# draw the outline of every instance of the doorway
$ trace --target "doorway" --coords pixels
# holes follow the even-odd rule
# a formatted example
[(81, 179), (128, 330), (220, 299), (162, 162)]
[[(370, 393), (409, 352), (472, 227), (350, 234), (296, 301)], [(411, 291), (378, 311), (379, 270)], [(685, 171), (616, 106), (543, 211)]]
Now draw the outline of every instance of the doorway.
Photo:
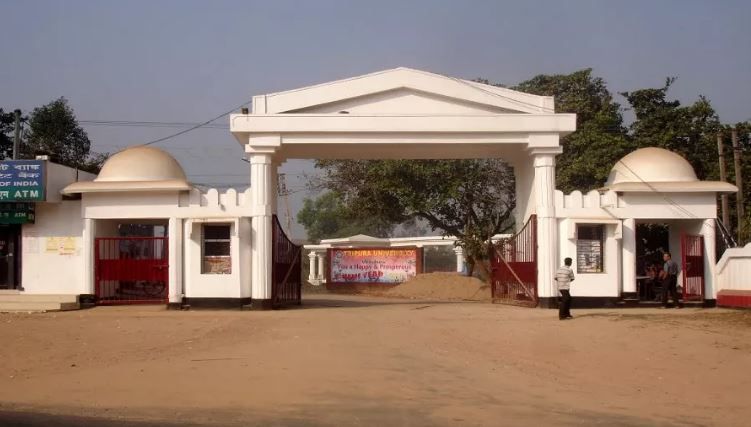
[(640, 301), (657, 302), (661, 302), (662, 292), (662, 281), (658, 276), (663, 267), (663, 254), (670, 251), (670, 229), (668, 224), (664, 223), (637, 223), (636, 230), (636, 249), (637, 253), (636, 262), (637, 284), (638, 297)]
[(20, 279), (20, 269), (21, 253), (20, 249), (21, 243), (21, 226), (17, 224), (0, 224), (0, 289), (7, 290), (19, 289)]

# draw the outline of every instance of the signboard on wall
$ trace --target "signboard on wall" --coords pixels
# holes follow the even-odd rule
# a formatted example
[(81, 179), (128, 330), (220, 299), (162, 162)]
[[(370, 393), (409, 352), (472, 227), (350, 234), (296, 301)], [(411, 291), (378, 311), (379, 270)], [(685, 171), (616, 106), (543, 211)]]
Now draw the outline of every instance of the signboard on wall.
[(54, 237), (48, 237), (46, 240), (45, 253), (56, 253), (60, 255), (72, 255), (76, 253), (77, 248), (76, 241), (76, 237), (70, 236), (58, 236)]
[(335, 248), (328, 251), (329, 268), (328, 273), (328, 284), (399, 284), (420, 273), (422, 251), (418, 248)]
[(45, 200), (46, 164), (45, 160), (4, 160), (0, 162), (0, 202), (36, 202)]
[(35, 221), (35, 205), (32, 203), (0, 203), (0, 224), (33, 224)]

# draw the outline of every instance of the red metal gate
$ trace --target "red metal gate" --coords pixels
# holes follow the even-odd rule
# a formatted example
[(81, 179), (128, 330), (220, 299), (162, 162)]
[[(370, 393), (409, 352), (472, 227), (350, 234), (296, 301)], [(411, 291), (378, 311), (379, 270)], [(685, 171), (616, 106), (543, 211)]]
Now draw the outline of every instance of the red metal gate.
[(119, 237), (115, 238), (95, 238), (95, 291), (97, 299), (97, 304), (104, 305), (127, 304), (152, 304), (168, 302), (168, 237)]
[(295, 244), (287, 237), (282, 228), (276, 215), (274, 214), (272, 224), (272, 303), (274, 308), (280, 308), (288, 304), (301, 304), (301, 288), (302, 288), (300, 255), (301, 253), (301, 246)]
[(682, 261), (683, 283), (683, 301), (703, 301), (705, 284), (704, 273), (704, 243), (703, 236), (699, 235), (682, 235), (681, 242)]
[(538, 303), (537, 284), (537, 229), (536, 216), (532, 215), (525, 226), (514, 236), (500, 241), (491, 246), (491, 252), (490, 256), (491, 266), (492, 296), (493, 302), (535, 307)]

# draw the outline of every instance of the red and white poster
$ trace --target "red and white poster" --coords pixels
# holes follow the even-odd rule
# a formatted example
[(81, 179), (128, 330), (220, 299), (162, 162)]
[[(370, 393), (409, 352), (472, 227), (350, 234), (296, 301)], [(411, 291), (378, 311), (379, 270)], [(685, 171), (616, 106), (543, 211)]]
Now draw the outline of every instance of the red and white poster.
[(420, 253), (417, 248), (378, 248), (358, 249), (333, 249), (329, 250), (330, 270), (329, 283), (335, 284), (339, 283), (354, 284), (396, 284), (401, 283), (416, 275), (419, 271), (418, 264)]

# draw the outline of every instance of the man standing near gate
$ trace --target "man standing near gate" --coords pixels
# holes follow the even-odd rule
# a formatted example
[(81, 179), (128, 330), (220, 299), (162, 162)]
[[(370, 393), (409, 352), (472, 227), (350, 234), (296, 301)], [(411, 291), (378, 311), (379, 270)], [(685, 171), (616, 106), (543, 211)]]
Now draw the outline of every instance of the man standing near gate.
[(564, 265), (558, 268), (556, 272), (555, 280), (557, 283), (559, 292), (561, 296), (561, 300), (559, 304), (559, 319), (564, 320), (574, 318), (570, 313), (571, 300), (570, 291), (570, 284), (574, 279), (574, 274), (571, 267), (572, 263), (572, 259), (568, 257), (564, 259)]
[(671, 255), (668, 251), (663, 254), (664, 264), (663, 271), (661, 271), (661, 276), (663, 280), (662, 285), (662, 303), (664, 308), (668, 308), (668, 292), (670, 292), (675, 307), (682, 308), (682, 305), (680, 304), (677, 290), (677, 276), (679, 269), (678, 265), (671, 257)]

